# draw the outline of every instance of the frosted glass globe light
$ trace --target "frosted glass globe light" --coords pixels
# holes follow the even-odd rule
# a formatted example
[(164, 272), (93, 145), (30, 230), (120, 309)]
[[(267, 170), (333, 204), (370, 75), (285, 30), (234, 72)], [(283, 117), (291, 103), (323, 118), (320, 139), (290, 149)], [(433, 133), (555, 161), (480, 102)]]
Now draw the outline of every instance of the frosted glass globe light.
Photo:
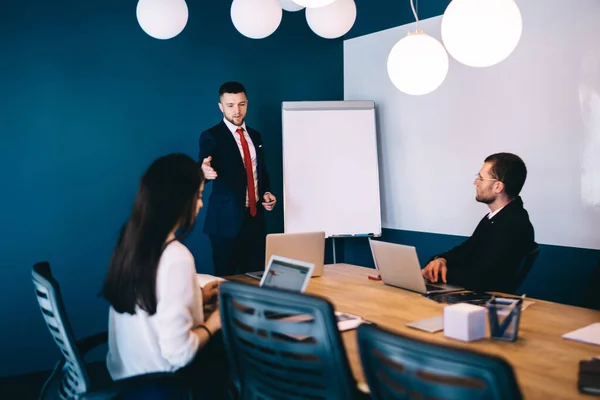
[(421, 31), (410, 33), (395, 44), (389, 54), (387, 64), (388, 75), (396, 88), (409, 95), (423, 95), (431, 92), (440, 86), (447, 74), (449, 65), (448, 56), (442, 44), (434, 38), (422, 32)]
[(314, 8), (323, 7), (333, 3), (333, 2), (337, 0), (292, 0), (296, 3), (301, 6), (308, 8)]
[(330, 39), (341, 37), (351, 29), (356, 19), (357, 11), (354, 0), (337, 0), (331, 4), (318, 8), (306, 8), (306, 19), (310, 29), (318, 35), (325, 38)]
[(231, 6), (231, 19), (236, 29), (244, 36), (254, 39), (261, 39), (270, 35), (277, 29), (281, 22), (283, 10), (279, 0), (234, 0)]
[(280, 0), (283, 10), (291, 12), (294, 12), (299, 11), (305, 8), (305, 7), (298, 4), (292, 0)]
[(460, 63), (473, 67), (487, 67), (501, 62), (513, 52), (519, 42), (522, 32), (522, 16), (518, 7), (513, 0), (453, 0), (446, 9), (441, 22), (441, 34), (443, 42), (448, 52)]
[(139, 25), (148, 35), (157, 39), (170, 39), (178, 35), (186, 26), (188, 19), (188, 8), (185, 0), (139, 0), (136, 9), (136, 14)]

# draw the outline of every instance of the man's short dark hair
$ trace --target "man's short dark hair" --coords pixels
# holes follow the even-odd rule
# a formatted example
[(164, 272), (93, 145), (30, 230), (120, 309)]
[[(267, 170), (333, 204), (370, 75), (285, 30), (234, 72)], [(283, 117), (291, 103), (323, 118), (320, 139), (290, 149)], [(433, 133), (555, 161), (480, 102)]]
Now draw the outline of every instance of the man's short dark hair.
[(504, 191), (511, 199), (518, 196), (525, 182), (527, 174), (527, 170), (524, 161), (518, 156), (511, 153), (498, 153), (488, 156), (485, 161), (493, 164), (490, 170), (491, 177), (498, 180), (504, 184)]
[(243, 93), (247, 95), (244, 85), (238, 82), (233, 81), (229, 81), (222, 84), (219, 89), (219, 97), (221, 97), (224, 93), (228, 93), (233, 94)]

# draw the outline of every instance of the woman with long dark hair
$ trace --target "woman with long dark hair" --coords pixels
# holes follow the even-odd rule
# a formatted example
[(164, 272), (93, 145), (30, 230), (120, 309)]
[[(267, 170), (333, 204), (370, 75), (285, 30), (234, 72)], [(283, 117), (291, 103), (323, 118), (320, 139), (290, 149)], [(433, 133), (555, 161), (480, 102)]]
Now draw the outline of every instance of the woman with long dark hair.
[(107, 358), (107, 366), (113, 379), (120, 379), (131, 376), (153, 372), (180, 370), (192, 362), (198, 353), (221, 328), (220, 312), (214, 312), (205, 320), (202, 306), (216, 297), (218, 288), (217, 280), (202, 287), (197, 284), (194, 259), (189, 250), (179, 241), (191, 231), (201, 206), (204, 178), (200, 167), (192, 158), (183, 154), (171, 154), (156, 160), (143, 175), (130, 216), (123, 228), (112, 256), (102, 293), (111, 305), (109, 313), (109, 352)]

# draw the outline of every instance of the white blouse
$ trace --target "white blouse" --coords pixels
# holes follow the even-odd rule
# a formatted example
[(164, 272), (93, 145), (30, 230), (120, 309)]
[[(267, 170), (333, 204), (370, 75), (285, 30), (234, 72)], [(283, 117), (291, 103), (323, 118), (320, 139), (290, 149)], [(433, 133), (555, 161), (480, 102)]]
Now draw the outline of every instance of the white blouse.
[(109, 313), (109, 351), (107, 357), (107, 367), (111, 376), (115, 380), (146, 373), (177, 370), (192, 361), (199, 347), (199, 337), (191, 329), (204, 322), (202, 299), (202, 291), (197, 281), (194, 259), (189, 250), (181, 242), (173, 241), (164, 249), (159, 262), (156, 281), (157, 309), (153, 316), (136, 306), (136, 313), (132, 315), (126, 313), (120, 314), (111, 307)]

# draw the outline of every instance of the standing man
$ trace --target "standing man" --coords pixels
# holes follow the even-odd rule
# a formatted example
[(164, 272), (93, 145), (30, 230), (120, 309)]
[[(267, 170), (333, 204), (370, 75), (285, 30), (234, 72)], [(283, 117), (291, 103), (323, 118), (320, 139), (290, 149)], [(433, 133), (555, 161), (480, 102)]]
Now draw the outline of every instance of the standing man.
[(248, 101), (245, 87), (239, 82), (226, 82), (219, 89), (219, 107), (224, 117), (221, 122), (201, 134), (199, 142), (199, 160), (206, 179), (214, 182), (208, 205), (204, 228), (204, 232), (210, 236), (216, 276), (224, 276), (264, 269), (265, 245), (265, 232), (264, 210), (271, 211), (276, 203), (276, 197), (270, 193), (269, 175), (266, 168), (260, 132), (246, 126), (245, 121)]

